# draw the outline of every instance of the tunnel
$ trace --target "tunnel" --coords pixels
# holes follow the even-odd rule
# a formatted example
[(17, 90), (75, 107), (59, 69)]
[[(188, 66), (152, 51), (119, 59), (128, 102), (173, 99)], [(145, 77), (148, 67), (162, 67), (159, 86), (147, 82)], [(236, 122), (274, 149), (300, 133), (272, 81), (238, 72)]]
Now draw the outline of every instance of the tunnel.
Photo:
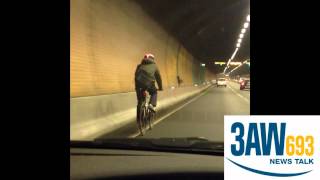
[[(153, 132), (149, 133), (150, 136), (158, 137), (162, 134), (176, 136), (182, 136), (186, 133), (191, 136), (199, 136), (199, 132), (203, 130), (204, 136), (212, 137), (207, 127), (211, 125), (218, 135), (212, 138), (221, 139), (223, 135), (221, 127), (223, 123), (221, 119), (224, 115), (249, 114), (250, 92), (246, 91), (239, 91), (237, 78), (241, 76), (250, 77), (250, 66), (245, 63), (235, 66), (231, 62), (243, 62), (250, 59), (250, 26), (248, 27), (235, 56), (231, 57), (235, 51), (238, 36), (250, 10), (250, 0), (213, 1), (209, 0), (108, 0), (70, 0), (70, 105), (71, 109), (70, 120), (70, 140), (89, 140), (99, 137), (137, 137), (136, 118), (136, 110), (137, 98), (135, 92), (134, 74), (145, 53), (153, 53), (161, 75), (164, 90), (159, 92), (157, 116)], [(217, 79), (222, 77), (228, 79), (228, 85), (226, 89), (217, 87)], [(176, 130), (180, 124), (184, 124), (184, 129)], [(219, 61), (225, 63), (221, 66), (214, 63)], [(195, 126), (196, 120), (203, 120)], [(180, 130), (180, 134), (175, 132)], [(198, 129), (193, 132), (194, 128)]]

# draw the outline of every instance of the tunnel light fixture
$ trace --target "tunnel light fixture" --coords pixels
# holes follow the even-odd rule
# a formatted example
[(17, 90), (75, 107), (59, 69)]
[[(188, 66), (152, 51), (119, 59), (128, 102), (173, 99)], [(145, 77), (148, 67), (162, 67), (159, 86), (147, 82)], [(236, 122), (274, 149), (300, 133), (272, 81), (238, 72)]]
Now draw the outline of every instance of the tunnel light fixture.
[(200, 66), (205, 67), (205, 64), (203, 63), (200, 64), (202, 65)]
[[(241, 45), (242, 39), (243, 38), (246, 31), (246, 27), (247, 28), (249, 27), (250, 17), (250, 13), (248, 16), (247, 14), (246, 21), (244, 24), (242, 29), (241, 30), (241, 34), (239, 35), (239, 39), (237, 40), (236, 49), (229, 60), (226, 67), (225, 68), (223, 72), (224, 74), (229, 67), (230, 62), (234, 59), (235, 56)], [(241, 66), (242, 64), (240, 65), (232, 70), (232, 71)]]
[(233, 69), (228, 73), (230, 73), (239, 68), (241, 65), (239, 65)]
[(223, 72), (223, 75), (228, 67), (226, 66)]
[(249, 60), (251, 59), (248, 59), (246, 60), (233, 69), (229, 72), (229, 74), (240, 67), (244, 64), (248, 64), (249, 63), (250, 64)]
[(237, 66), (242, 64), (242, 62), (230, 62), (230, 65), (236, 65)]
[(221, 66), (227, 63), (223, 62), (216, 62), (213, 64), (218, 65), (220, 65)]
[(229, 68), (229, 65), (232, 60), (235, 56), (239, 48), (236, 48), (233, 54), (232, 55), (232, 56), (229, 60), (225, 69), (224, 68), (224, 73), (226, 69)]
[(246, 22), (244, 24), (244, 28), (248, 28), (249, 24), (250, 23)]
[(228, 64), (232, 61), (236, 54), (239, 49), (240, 48), (236, 48), (231, 58), (232, 59), (230, 59)]
[(232, 72), (240, 67), (240, 65), (236, 67), (229, 72), (232, 73)]
[(243, 64), (247, 64), (250, 68), (250, 59), (249, 59), (245, 61), (244, 60)]
[(224, 75), (225, 73), (225, 72), (229, 67), (229, 65), (227, 65), (224, 70), (223, 73)]

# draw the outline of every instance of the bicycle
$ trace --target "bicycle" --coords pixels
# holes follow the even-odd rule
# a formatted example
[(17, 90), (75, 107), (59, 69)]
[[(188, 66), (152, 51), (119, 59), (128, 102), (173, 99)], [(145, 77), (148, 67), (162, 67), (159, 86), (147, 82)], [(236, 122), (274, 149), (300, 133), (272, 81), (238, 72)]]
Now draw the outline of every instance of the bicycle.
[(147, 127), (147, 123), (149, 126), (149, 130), (153, 129), (152, 128), (152, 121), (154, 120), (155, 116), (155, 112), (154, 112), (149, 109), (149, 102), (151, 97), (148, 91), (144, 90), (143, 93), (143, 99), (142, 103), (140, 107), (138, 123), (139, 130), (141, 135), (143, 136), (144, 134), (144, 129), (148, 128)]

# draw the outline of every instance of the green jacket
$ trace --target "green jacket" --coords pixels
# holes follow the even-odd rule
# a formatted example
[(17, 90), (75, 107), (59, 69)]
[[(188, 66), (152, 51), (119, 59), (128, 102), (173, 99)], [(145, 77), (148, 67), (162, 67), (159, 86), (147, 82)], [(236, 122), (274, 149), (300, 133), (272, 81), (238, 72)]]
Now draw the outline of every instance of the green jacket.
[(159, 90), (160, 89), (162, 89), (162, 82), (160, 73), (158, 68), (156, 64), (152, 61), (147, 59), (143, 59), (141, 63), (137, 66), (135, 74), (135, 87), (149, 87), (155, 83), (155, 81), (157, 82)]

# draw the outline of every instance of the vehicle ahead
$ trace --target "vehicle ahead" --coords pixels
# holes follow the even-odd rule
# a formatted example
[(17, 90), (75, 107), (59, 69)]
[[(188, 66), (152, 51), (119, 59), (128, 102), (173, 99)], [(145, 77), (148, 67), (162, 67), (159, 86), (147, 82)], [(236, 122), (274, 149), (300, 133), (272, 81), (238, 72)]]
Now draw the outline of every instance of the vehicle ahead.
[(240, 90), (249, 89), (250, 89), (250, 79), (243, 79), (240, 83)]
[(227, 86), (226, 79), (224, 78), (219, 78), (217, 81), (217, 87), (222, 86), (226, 87)]
[(243, 80), (243, 78), (240, 78), (238, 81), (240, 85)]
[(246, 78), (242, 77), (238, 79), (240, 80), (238, 81), (240, 85)]

